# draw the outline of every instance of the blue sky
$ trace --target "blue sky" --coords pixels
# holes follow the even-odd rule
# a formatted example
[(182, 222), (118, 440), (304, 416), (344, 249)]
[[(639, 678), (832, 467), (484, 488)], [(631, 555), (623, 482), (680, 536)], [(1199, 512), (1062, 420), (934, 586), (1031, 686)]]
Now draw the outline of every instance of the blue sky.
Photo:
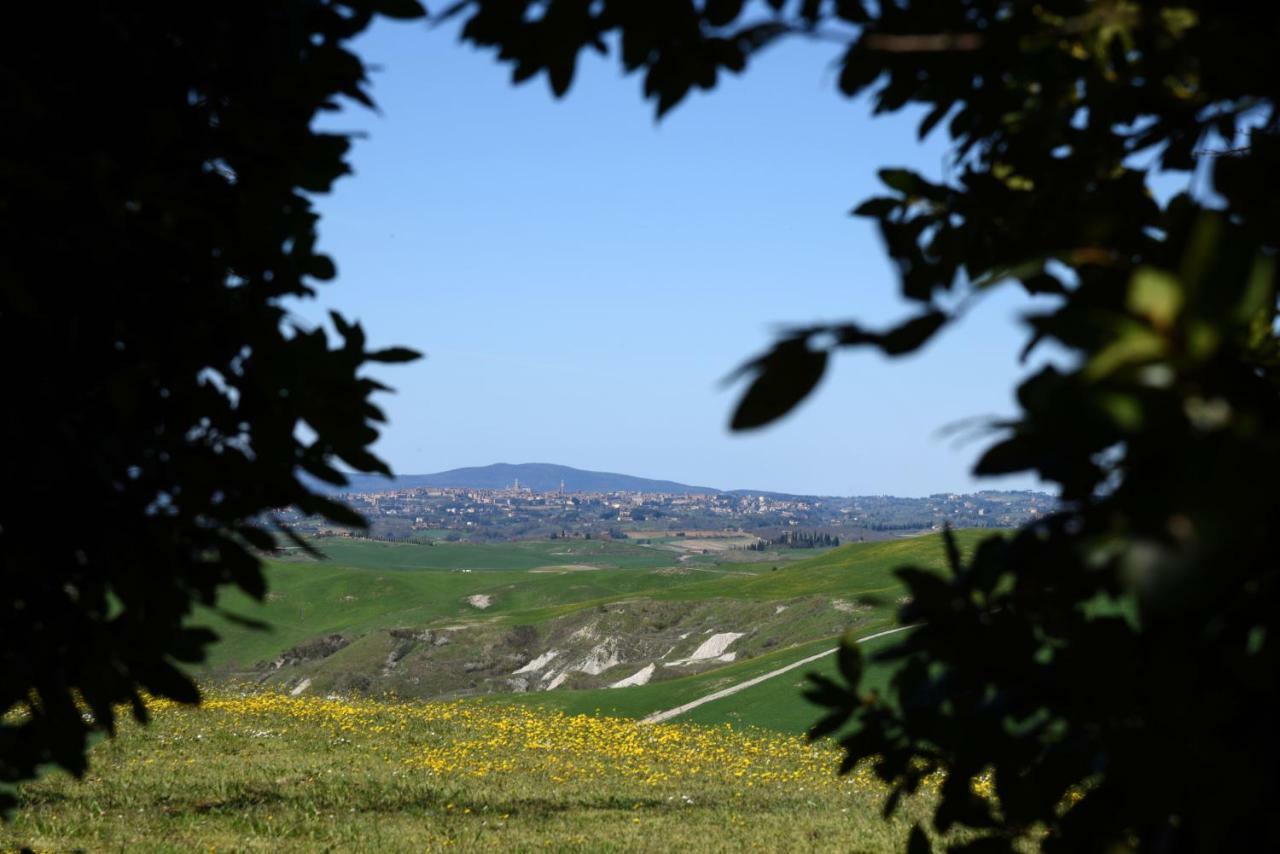
[(321, 247), (335, 257), (340, 275), (298, 313), (313, 320), (331, 306), (362, 322), (375, 345), (410, 345), (428, 354), (427, 360), (374, 372), (398, 391), (380, 401), (391, 419), (376, 449), (400, 473), (414, 473), (495, 462), (553, 462), (712, 486), (829, 494), (917, 494), (988, 487), (1035, 487), (1029, 479), (975, 481), (968, 473), (982, 442), (958, 446), (938, 431), (965, 417), (1011, 415), (1023, 335), (1015, 320), (1029, 305), (1011, 292), (990, 299), (918, 356), (891, 361), (867, 352), (841, 354), (813, 397), (780, 424), (748, 434), (730, 434), (725, 424), (741, 389), (718, 384), (741, 361), (769, 345), (777, 325), (852, 318), (885, 325), (910, 315), (871, 223), (847, 215), (856, 202), (877, 191), (876, 168), (906, 165), (937, 175), (943, 169), (943, 138), (917, 144), (912, 117), (871, 118), (867, 104), (847, 101), (834, 88), (835, 46), (798, 43), (773, 49), (742, 76), (725, 78), (712, 94), (692, 96), (659, 124), (640, 95), (640, 78), (623, 76), (613, 61), (585, 60), (566, 100), (553, 100), (543, 77), (515, 88), (491, 55), (458, 45), (452, 31), (389, 23), (376, 26), (356, 47), (376, 70), (372, 89), (380, 114), (354, 107), (324, 120), (323, 126), (367, 133), (351, 153), (355, 174), (319, 200)]

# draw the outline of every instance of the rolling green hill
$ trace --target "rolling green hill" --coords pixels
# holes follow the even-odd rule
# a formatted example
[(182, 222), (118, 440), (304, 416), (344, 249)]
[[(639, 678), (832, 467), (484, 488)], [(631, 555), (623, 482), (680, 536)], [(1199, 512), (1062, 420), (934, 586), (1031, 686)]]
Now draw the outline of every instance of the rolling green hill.
[[(693, 676), (624, 689), (598, 689), (495, 695), (494, 702), (523, 704), (575, 714), (600, 714), (637, 719), (687, 703), (837, 646), (838, 638), (826, 638)], [(834, 678), (838, 676), (834, 654), (763, 682), (731, 696), (711, 702), (671, 719), (676, 722), (757, 727), (798, 734), (806, 733), (822, 712), (804, 698), (803, 692), (811, 672)], [(868, 659), (866, 687), (884, 690), (893, 671)], [(863, 645), (866, 656), (891, 644), (895, 638), (884, 637)]]
[[(818, 674), (838, 680), (836, 657), (831, 655), (751, 687), (738, 694), (701, 706), (673, 719), (682, 723), (717, 724), (729, 723), (735, 726), (752, 726), (792, 733), (805, 733), (822, 714), (822, 710), (803, 697), (809, 674)], [(885, 693), (893, 669), (870, 659), (871, 654), (890, 645), (899, 639), (891, 636), (871, 641), (863, 646), (866, 663), (864, 687)]]
[[(568, 492), (612, 492), (616, 491), (662, 493), (703, 494), (716, 493), (718, 489), (616, 473), (582, 470), (567, 466), (544, 463), (529, 463), (517, 464), (499, 463), (485, 466), (460, 468), (431, 474), (410, 474), (388, 478), (378, 475), (348, 474), (349, 484), (341, 490), (356, 492), (428, 487), (453, 488), (506, 489), (518, 481), (521, 486), (540, 492), (555, 492), (562, 484)], [(337, 491), (331, 485), (319, 484), (328, 491)]]
[[(681, 554), (665, 546), (606, 541), (543, 541), (492, 545), (387, 543), (337, 539), (318, 542), (330, 559), (319, 562), (298, 552), (268, 562), (269, 595), (264, 603), (227, 596), (224, 610), (269, 623), (271, 631), (252, 631), (213, 611), (203, 615), (223, 636), (203, 677), (255, 682), (294, 692), (393, 692), (403, 696), (441, 697), (485, 695), (572, 711), (642, 716), (681, 704), (830, 648), (847, 628), (863, 636), (890, 625), (902, 593), (892, 570), (905, 564), (941, 567), (944, 552), (937, 536), (854, 544), (787, 563), (783, 554), (763, 563), (719, 562), (712, 556)], [(688, 713), (688, 720), (734, 721), (798, 732), (814, 717), (795, 689), (807, 671), (830, 665), (820, 661)], [(970, 548), (982, 534), (961, 531), (961, 547)], [(626, 679), (648, 683), (624, 688), (607, 687)]]
[[(542, 708), (559, 710), (571, 714), (597, 714), (633, 718), (641, 718), (694, 700), (830, 648), (833, 644), (831, 638), (808, 642), (694, 675), (622, 689), (605, 689), (561, 690), (493, 695), (493, 701), (503, 703), (517, 703)], [(803, 668), (786, 675), (803, 673)]]
[[(671, 591), (670, 598), (708, 598), (721, 597), (770, 601), (799, 596), (828, 594), (836, 596), (895, 596), (900, 586), (892, 571), (907, 564), (938, 568), (943, 566), (944, 551), (938, 536), (926, 535), (897, 540), (851, 544), (831, 550), (773, 572), (756, 574), (751, 577), (725, 577)], [(984, 534), (974, 531), (963, 531), (956, 536), (962, 548), (971, 547)]]
[[(443, 622), (520, 618), (535, 621), (574, 610), (637, 595), (653, 596), (681, 585), (728, 573), (743, 574), (767, 570), (762, 564), (709, 564), (696, 557), (677, 567), (679, 554), (661, 548), (606, 541), (546, 541), (489, 545), (457, 544), (424, 545), (329, 538), (315, 543), (329, 559), (320, 562), (294, 551), (286, 559), (266, 561), (269, 595), (260, 603), (236, 592), (224, 596), (219, 610), (268, 623), (270, 631), (249, 630), (213, 611), (202, 612), (201, 621), (215, 628), (223, 638), (212, 651), (210, 667), (248, 666), (310, 638), (338, 632), (357, 635), (381, 628), (413, 626), (426, 627)], [(490, 596), (491, 604), (482, 610), (467, 602), (470, 596)]]
[[(412, 570), (526, 570), (555, 565), (584, 564), (605, 569), (632, 568), (649, 568), (671, 564), (677, 553), (622, 541), (570, 539), (522, 541), (492, 544), (479, 544), (463, 542), (386, 542), (335, 537), (317, 539), (315, 544), (326, 556), (324, 563), (367, 569)], [(293, 560), (315, 562), (295, 548), (284, 551)]]

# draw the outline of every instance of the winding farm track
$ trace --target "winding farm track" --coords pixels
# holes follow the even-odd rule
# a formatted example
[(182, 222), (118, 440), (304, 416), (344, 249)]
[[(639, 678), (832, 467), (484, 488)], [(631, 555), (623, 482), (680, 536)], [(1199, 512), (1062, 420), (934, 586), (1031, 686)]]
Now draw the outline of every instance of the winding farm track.
[[(775, 677), (823, 658), (836, 652), (836, 647), (808, 657), (700, 698), (664, 711), (656, 712), (642, 719), (641, 723), (651, 724), (665, 722), (707, 703), (733, 695)], [(901, 632), (916, 627), (913, 625), (907, 625), (879, 632), (857, 639), (856, 643), (860, 644), (886, 636)]]

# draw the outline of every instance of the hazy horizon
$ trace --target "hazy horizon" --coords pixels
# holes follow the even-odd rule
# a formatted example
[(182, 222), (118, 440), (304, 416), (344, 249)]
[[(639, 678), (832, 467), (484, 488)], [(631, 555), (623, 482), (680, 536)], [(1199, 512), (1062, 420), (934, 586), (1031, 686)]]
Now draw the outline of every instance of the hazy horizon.
[[(398, 479), (438, 475), (466, 469), (483, 469), (499, 466), (519, 467), (524, 466), (547, 466), (573, 469), (582, 473), (618, 475), (650, 480), (675, 482), (687, 487), (713, 489), (722, 492), (761, 492), (822, 497), (887, 496), (898, 498), (922, 498), (940, 494), (962, 494), (986, 491), (1028, 491), (1049, 495), (1048, 491), (1042, 488), (1006, 483), (1002, 484), (978, 482), (973, 489), (953, 490), (935, 490), (931, 492), (912, 494), (898, 492), (830, 493), (800, 493), (777, 489), (762, 484), (716, 484), (695, 482), (676, 474), (639, 472), (620, 469), (590, 469), (566, 463), (543, 460), (532, 460), (517, 462), (499, 460), (490, 463), (461, 465), (435, 471), (406, 471), (394, 470), (394, 477)], [(383, 479), (382, 475), (368, 475), (345, 471), (346, 476), (362, 479)]]

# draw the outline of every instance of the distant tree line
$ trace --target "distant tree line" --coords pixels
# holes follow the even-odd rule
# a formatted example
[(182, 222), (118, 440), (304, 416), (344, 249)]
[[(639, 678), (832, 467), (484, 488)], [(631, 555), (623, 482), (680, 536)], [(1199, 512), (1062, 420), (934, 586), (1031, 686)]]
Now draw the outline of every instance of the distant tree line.
[(591, 539), (591, 532), (572, 532), (562, 529), (558, 532), (554, 531), (550, 533), (548, 538), (552, 540), (559, 539), (571, 539), (576, 538)]
[[(899, 522), (870, 522), (865, 525), (868, 529), (880, 532), (895, 531), (917, 531), (930, 528), (934, 524), (932, 519), (921, 519)], [(978, 527), (976, 524), (971, 527)]]
[(772, 539), (760, 539), (756, 543), (746, 546), (747, 550), (763, 552), (777, 547), (786, 548), (817, 548), (834, 547), (841, 544), (838, 536), (817, 532), (791, 531), (785, 531)]

